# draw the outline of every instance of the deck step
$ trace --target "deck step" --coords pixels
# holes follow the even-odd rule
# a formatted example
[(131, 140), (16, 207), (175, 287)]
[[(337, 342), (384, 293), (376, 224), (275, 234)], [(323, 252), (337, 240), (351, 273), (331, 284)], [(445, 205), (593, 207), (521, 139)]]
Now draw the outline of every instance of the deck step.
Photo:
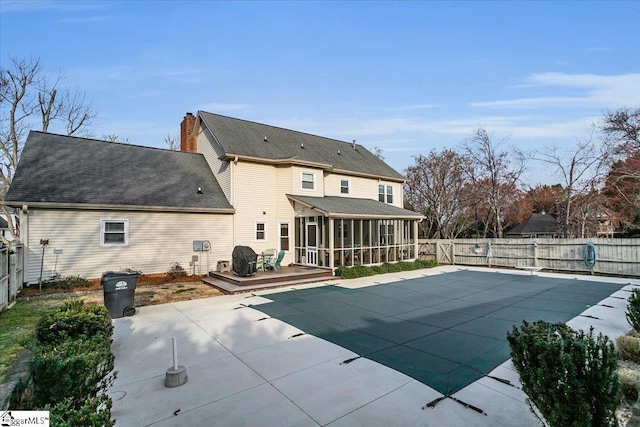
[(326, 277), (306, 278), (294, 279), (283, 281), (242, 285), (239, 285), (222, 280), (216, 277), (207, 276), (202, 278), (204, 282), (219, 289), (226, 294), (233, 294), (249, 292), (258, 290), (273, 289), (290, 286), (336, 280), (338, 278), (331, 276)]

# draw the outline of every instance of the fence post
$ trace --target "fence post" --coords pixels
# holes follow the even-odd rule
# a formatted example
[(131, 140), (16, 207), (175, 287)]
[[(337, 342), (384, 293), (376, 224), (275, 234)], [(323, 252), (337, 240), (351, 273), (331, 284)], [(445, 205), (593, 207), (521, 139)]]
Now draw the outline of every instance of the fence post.
[(533, 245), (533, 258), (534, 264), (533, 262), (533, 267), (538, 267), (538, 247), (537, 242), (534, 242)]
[(455, 240), (451, 240), (451, 261), (452, 265), (455, 265)]

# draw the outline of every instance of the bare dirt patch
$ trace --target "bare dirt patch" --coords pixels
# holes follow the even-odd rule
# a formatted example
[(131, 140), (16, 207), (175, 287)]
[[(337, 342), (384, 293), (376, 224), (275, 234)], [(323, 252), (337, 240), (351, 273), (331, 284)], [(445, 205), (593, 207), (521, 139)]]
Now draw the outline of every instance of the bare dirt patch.
[[(137, 307), (218, 296), (223, 295), (221, 291), (203, 282), (199, 276), (185, 276), (177, 278), (164, 274), (143, 275), (138, 278), (135, 293), (135, 303)], [(44, 289), (40, 291), (37, 285), (22, 289), (18, 296), (19, 300), (58, 295), (76, 295), (89, 304), (104, 304), (104, 297), (103, 290), (99, 279), (91, 279), (89, 287), (80, 287), (72, 289)]]

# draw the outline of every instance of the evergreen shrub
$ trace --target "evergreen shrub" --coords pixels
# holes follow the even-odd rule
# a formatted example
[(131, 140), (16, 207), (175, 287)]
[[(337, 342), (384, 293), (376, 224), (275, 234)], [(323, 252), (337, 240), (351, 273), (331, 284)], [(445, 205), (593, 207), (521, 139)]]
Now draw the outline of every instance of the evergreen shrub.
[(629, 323), (635, 331), (640, 331), (640, 289), (634, 289), (629, 298), (627, 307), (626, 316)]
[(82, 301), (78, 300), (62, 306), (59, 310), (41, 317), (36, 325), (36, 338), (42, 345), (53, 345), (61, 342), (67, 339), (101, 336), (103, 340), (108, 340), (110, 346), (113, 328), (108, 311), (105, 306), (91, 305), (84, 305)]
[(591, 329), (587, 335), (584, 331), (575, 331), (562, 323), (549, 324), (540, 320), (532, 324), (526, 322), (519, 328), (515, 327), (507, 335), (513, 363), (519, 373), (523, 388), (528, 397), (551, 427), (588, 426), (594, 427), (617, 426), (615, 412), (620, 400), (620, 387), (617, 374), (617, 363), (614, 345), (607, 337), (600, 334), (596, 337)]

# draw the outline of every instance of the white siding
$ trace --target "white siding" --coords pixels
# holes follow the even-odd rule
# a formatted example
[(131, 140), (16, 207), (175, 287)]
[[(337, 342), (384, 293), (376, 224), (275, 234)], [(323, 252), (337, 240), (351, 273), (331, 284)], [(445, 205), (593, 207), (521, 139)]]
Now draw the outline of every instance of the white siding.
[(197, 146), (199, 153), (203, 154), (213, 173), (221, 187), (227, 199), (231, 203), (231, 166), (229, 162), (220, 160), (219, 157), (223, 154), (221, 149), (215, 141), (209, 130), (203, 127), (203, 131), (198, 136)]
[[(378, 200), (378, 185), (385, 185), (385, 190), (388, 185), (393, 186), (393, 205), (399, 207), (403, 208), (403, 184), (395, 182), (383, 181), (376, 179), (350, 176), (339, 174), (327, 173), (324, 178), (324, 188), (326, 196), (337, 196), (369, 199)], [(349, 181), (350, 191), (348, 195), (340, 193), (340, 185), (343, 178)]]
[[(320, 197), (324, 196), (324, 176), (323, 170), (308, 167), (292, 166), (292, 194), (295, 194), (309, 196)], [(314, 174), (314, 189), (302, 189), (302, 172)]]
[[(28, 231), (28, 267), (26, 280), (33, 284), (39, 280), (42, 255), (41, 239), (49, 239), (49, 245), (45, 247), (43, 273), (44, 278), (50, 277), (55, 271), (63, 275), (80, 275), (87, 278), (99, 278), (103, 272), (132, 268), (147, 274), (167, 272), (173, 262), (178, 262), (188, 270), (192, 255), (201, 255), (201, 270), (196, 268), (195, 274), (207, 274), (207, 254), (210, 269), (215, 269), (218, 260), (230, 260), (232, 251), (232, 215), (212, 214), (129, 212), (125, 211), (38, 210), (31, 209), (29, 214)], [(100, 247), (100, 219), (129, 219), (129, 246), (122, 246)], [(211, 244), (211, 252), (193, 252), (193, 240), (208, 240)], [(54, 255), (54, 249), (62, 250), (62, 254)]]
[[(257, 254), (267, 249), (279, 249), (279, 222), (288, 222), (293, 224), (294, 211), (286, 195), (292, 192), (292, 168), (239, 161), (233, 168), (234, 207), (236, 211), (234, 220), (235, 226), (235, 238), (234, 245), (250, 246)], [(255, 241), (255, 224), (258, 220), (266, 222), (266, 241)], [(282, 262), (283, 266), (293, 261), (293, 251), (289, 250)], [(293, 239), (292, 230), (290, 230), (290, 238)]]

